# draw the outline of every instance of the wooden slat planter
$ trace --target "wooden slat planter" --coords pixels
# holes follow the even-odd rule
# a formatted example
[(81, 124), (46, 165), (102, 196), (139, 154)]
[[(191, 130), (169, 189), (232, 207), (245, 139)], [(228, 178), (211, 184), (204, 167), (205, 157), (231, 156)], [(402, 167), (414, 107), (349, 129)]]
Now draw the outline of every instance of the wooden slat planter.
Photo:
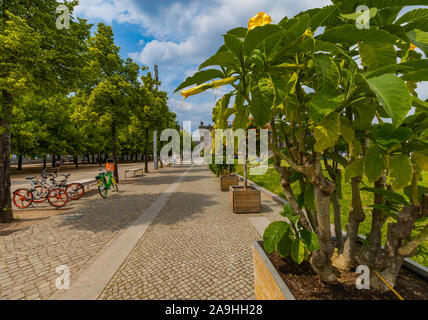
[(239, 184), (238, 180), (238, 176), (234, 175), (223, 175), (220, 177), (220, 181), (221, 191), (229, 191), (229, 188), (232, 186), (238, 186)]
[(242, 186), (230, 186), (230, 199), (232, 208), (234, 213), (261, 213), (261, 191), (251, 186), (247, 186), (247, 190)]
[(254, 242), (253, 245), (254, 278), (255, 292), (255, 296), (256, 300), (295, 300), (295, 298), (270, 261), (263, 248), (262, 241), (258, 242)]

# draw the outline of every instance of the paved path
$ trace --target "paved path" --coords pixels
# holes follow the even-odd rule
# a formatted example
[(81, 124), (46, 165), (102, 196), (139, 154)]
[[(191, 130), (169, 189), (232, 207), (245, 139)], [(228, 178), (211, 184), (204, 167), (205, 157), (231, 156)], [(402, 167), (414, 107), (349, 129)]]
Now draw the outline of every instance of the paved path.
[(185, 178), (178, 190), (170, 199), (144, 236), (101, 295), (100, 299), (253, 299), (253, 273), (251, 243), (260, 238), (247, 218), (252, 215), (236, 215), (232, 213), (229, 203), (229, 193), (220, 193), (218, 180), (204, 167), (193, 167)]
[[(229, 194), (220, 192), (218, 179), (211, 174), (206, 166), (166, 168), (138, 179), (133, 183), (120, 185), (121, 193), (104, 200), (94, 195), (79, 207), (66, 212), (63, 220), (56, 217), (5, 237), (0, 237), (0, 299), (60, 299), (64, 298), (107, 299), (253, 299), (253, 273), (251, 249), (252, 242), (261, 238), (249, 220), (261, 216), (273, 220), (279, 217), (280, 206), (264, 197), (262, 215), (237, 215), (232, 213), (229, 203)], [(58, 291), (54, 283), (59, 275), (54, 270), (61, 265), (67, 265), (71, 272), (71, 290)], [(121, 250), (116, 259), (105, 268), (100, 268), (100, 262)], [(134, 237), (135, 245), (122, 246), (123, 241)], [(181, 175), (184, 177), (172, 192), (171, 187)], [(82, 294), (75, 295), (77, 286)], [(84, 281), (92, 281), (95, 285)]]

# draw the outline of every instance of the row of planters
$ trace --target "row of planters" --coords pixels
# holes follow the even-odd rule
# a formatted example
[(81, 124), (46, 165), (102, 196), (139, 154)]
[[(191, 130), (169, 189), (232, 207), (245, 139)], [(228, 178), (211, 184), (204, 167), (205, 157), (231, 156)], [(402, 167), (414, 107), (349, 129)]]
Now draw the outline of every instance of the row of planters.
[[(419, 99), (416, 89), (420, 82), (427, 81), (428, 69), (428, 8), (414, 9), (400, 15), (406, 5), (426, 5), (426, 1), (354, 1), (334, 0), (332, 5), (302, 12), (292, 18), (285, 17), (274, 25), (268, 15), (261, 12), (250, 20), (248, 28), (239, 27), (224, 33), (224, 43), (216, 54), (200, 65), (199, 71), (182, 83), (176, 91), (197, 85), (181, 92), (185, 98), (209, 89), (225, 86), (231, 90), (214, 106), (213, 117), (216, 129), (227, 129), (227, 120), (234, 115), (233, 130), (247, 128), (251, 116), (259, 129), (269, 124), (272, 131), (270, 147), (287, 202), (283, 214), (288, 219), (272, 223), (264, 232), (263, 248), (278, 269), (285, 263), (282, 269), (304, 272), (322, 285), (317, 292), (329, 292), (316, 298), (344, 298), (351, 299), (400, 297), (396, 290), (406, 297), (419, 290), (425, 299), (428, 287), (414, 288), (416, 281), (402, 282), (402, 267), (404, 259), (417, 254), (428, 237), (428, 190), (421, 185), (421, 173), (428, 170), (428, 102)], [(366, 266), (370, 273), (369, 290), (362, 291), (355, 289), (355, 281), (350, 281), (357, 266)], [(349, 212), (343, 212), (340, 205), (342, 194), (342, 176), (352, 187), (352, 205)], [(361, 14), (355, 12), (359, 4), (370, 5), (370, 29), (361, 29), (356, 26)], [(371, 232), (363, 245), (358, 241), (359, 225), (366, 219), (371, 219)], [(361, 197), (362, 189), (373, 194), (371, 206), (363, 207)], [(347, 215), (346, 238), (342, 233), (341, 217)], [(301, 192), (297, 195), (290, 185), (299, 182)], [(334, 217), (334, 238), (331, 230), (330, 217), (331, 209)], [(362, 184), (364, 176), (369, 184)], [(265, 273), (259, 279), (269, 278)]]
[(230, 191), (230, 203), (234, 213), (261, 213), (261, 191), (251, 186), (248, 186), (246, 181), (244, 181), (244, 186), (239, 186), (239, 179), (235, 172), (235, 164), (226, 164), (226, 159), (224, 158), (222, 164), (215, 164), (215, 157), (213, 157), (212, 162), (209, 166), (210, 170), (218, 177), (220, 178), (220, 190), (224, 192)]

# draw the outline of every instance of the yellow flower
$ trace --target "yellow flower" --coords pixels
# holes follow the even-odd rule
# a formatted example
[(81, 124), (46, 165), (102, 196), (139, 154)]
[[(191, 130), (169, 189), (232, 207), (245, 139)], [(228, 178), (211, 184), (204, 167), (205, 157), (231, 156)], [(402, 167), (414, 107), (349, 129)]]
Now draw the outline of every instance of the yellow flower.
[(410, 50), (414, 51), (417, 47), (415, 45), (411, 44), (410, 45)]
[(182, 91), (181, 94), (184, 98), (185, 99), (190, 96), (198, 94), (206, 90), (201, 86), (197, 86), (192, 88), (191, 88), (187, 90)]
[(235, 77), (231, 77), (223, 79), (214, 81), (213, 82), (204, 84), (182, 91), (181, 94), (184, 98), (185, 99), (190, 96), (198, 94), (209, 89), (214, 89), (220, 87), (224, 85), (230, 84), (236, 81), (238, 79)]
[(271, 17), (267, 14), (263, 12), (259, 12), (258, 14), (253, 17), (249, 19), (248, 28), (250, 30), (251, 30), (258, 26), (262, 26), (268, 24), (270, 24), (272, 21)]
[(311, 31), (311, 28), (308, 28), (305, 32), (304, 34), (309, 37), (312, 37), (314, 33)]

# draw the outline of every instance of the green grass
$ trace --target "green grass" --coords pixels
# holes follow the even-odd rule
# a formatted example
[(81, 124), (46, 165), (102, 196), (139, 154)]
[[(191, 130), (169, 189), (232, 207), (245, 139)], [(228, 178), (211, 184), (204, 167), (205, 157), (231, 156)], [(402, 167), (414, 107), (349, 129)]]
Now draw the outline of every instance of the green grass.
[[(282, 190), (280, 183), (279, 175), (275, 169), (269, 168), (267, 173), (265, 175), (257, 176), (248, 175), (248, 179), (285, 199), (285, 196)], [(342, 182), (343, 189), (343, 193), (341, 201), (342, 221), (342, 227), (345, 228), (348, 221), (348, 216), (351, 205), (351, 184), (344, 181)], [(358, 233), (365, 236), (369, 234), (371, 226), (371, 210), (365, 210), (366, 218), (360, 225)], [(362, 191), (361, 195), (364, 208), (373, 203), (373, 193)], [(425, 255), (416, 255), (411, 259), (423, 265), (428, 267), (428, 257)], [(424, 172), (422, 175), (423, 181), (421, 185), (428, 187), (428, 172)], [(292, 188), (296, 195), (300, 193), (300, 188), (298, 183), (293, 183)], [(383, 228), (383, 240), (385, 241), (388, 222), (392, 222), (392, 219), (388, 219)], [(242, 165), (237, 165), (236, 170), (238, 174), (243, 175), (243, 169)], [(424, 251), (428, 251), (428, 239), (421, 246)], [(333, 214), (330, 218), (333, 224)], [(367, 180), (362, 181), (368, 185)], [(423, 224), (420, 222), (417, 227)]]

